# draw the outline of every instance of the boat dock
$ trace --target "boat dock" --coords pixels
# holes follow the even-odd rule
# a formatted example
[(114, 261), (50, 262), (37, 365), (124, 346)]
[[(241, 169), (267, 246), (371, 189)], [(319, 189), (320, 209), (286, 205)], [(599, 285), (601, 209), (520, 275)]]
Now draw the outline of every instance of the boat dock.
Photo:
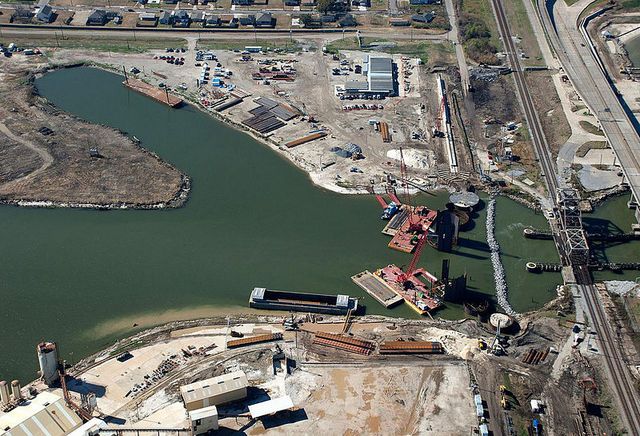
[(351, 277), (352, 281), (357, 285), (364, 290), (387, 309), (403, 301), (403, 298), (394, 291), (386, 282), (367, 270)]
[(349, 297), (348, 295), (333, 295), (287, 291), (270, 290), (265, 288), (254, 288), (249, 299), (249, 307), (258, 309), (321, 313), (337, 315), (345, 315), (350, 312), (355, 313), (358, 311), (358, 302), (356, 298)]
[(387, 247), (407, 253), (412, 253), (417, 245), (418, 237), (413, 230), (416, 228), (420, 228), (422, 232), (428, 232), (437, 216), (437, 211), (431, 210), (425, 207), (416, 207), (412, 215), (418, 217), (418, 221), (411, 224), (411, 219), (407, 219), (402, 223), (400, 228), (396, 232), (391, 241), (389, 243)]
[(134, 78), (127, 78), (123, 83), (124, 86), (137, 92), (152, 98), (157, 101), (172, 107), (176, 107), (182, 104), (184, 102), (181, 98), (169, 93), (167, 89), (159, 88)]

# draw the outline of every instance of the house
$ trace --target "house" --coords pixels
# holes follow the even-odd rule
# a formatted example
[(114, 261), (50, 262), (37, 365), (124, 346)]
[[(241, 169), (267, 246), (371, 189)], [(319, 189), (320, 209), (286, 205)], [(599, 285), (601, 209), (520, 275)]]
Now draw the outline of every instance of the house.
[(173, 18), (172, 27), (176, 27), (185, 28), (189, 27), (191, 20), (187, 11), (181, 10), (178, 11), (173, 14)]
[(153, 13), (140, 13), (136, 24), (137, 27), (153, 27), (157, 26), (158, 22), (158, 17)]
[(410, 0), (410, 5), (423, 5), (440, 4), (441, 2), (441, 0)]
[(177, 4), (179, 0), (164, 0), (164, 3), (167, 4)]
[(224, 15), (220, 16), (220, 23), (222, 27), (233, 28), (238, 28), (239, 26), (239, 20), (235, 17), (232, 15)]
[(18, 7), (11, 16), (11, 22), (24, 23), (30, 23), (33, 17), (34, 17), (34, 13), (29, 9), (22, 7)]
[(369, 0), (352, 0), (352, 6), (359, 7), (370, 7), (371, 5), (371, 1)]
[(50, 23), (54, 21), (55, 19), (55, 14), (53, 10), (50, 5), (46, 5), (42, 7), (41, 7), (35, 17), (37, 21), (44, 23)]
[(409, 26), (410, 24), (409, 20), (402, 18), (389, 18), (389, 24), (392, 26), (398, 27), (401, 26)]
[(190, 17), (191, 21), (195, 23), (203, 23), (205, 20), (205, 12), (203, 11), (192, 11)]
[(284, 4), (286, 5), (284, 6), (289, 6), (293, 7), (300, 6), (301, 0), (285, 0)]
[(253, 0), (232, 0), (232, 4), (234, 5), (245, 6), (249, 6), (253, 4)]
[(427, 12), (429, 13), (421, 14), (417, 14), (412, 16), (411, 18), (413, 22), (423, 24), (427, 24), (432, 22), (435, 17), (435, 15), (431, 12)]
[(358, 24), (356, 20), (351, 14), (347, 14), (342, 18), (338, 21), (338, 26), (341, 27), (354, 27), (358, 25)]
[(255, 25), (255, 15), (245, 15), (238, 17), (239, 23), (244, 26)]
[(320, 21), (323, 23), (333, 23), (337, 21), (337, 16), (333, 14), (323, 14), (322, 16), (321, 14)]
[(159, 23), (165, 25), (171, 25), (173, 22), (173, 17), (172, 13), (166, 11), (161, 14), (159, 19)]
[(256, 20), (254, 26), (257, 27), (268, 27), (272, 28), (275, 27), (276, 21), (276, 19), (270, 14), (272, 13), (265, 13), (256, 18)]
[(104, 10), (94, 10), (87, 19), (86, 25), (91, 26), (103, 26), (109, 21), (107, 16), (107, 12)]
[(220, 27), (221, 25), (221, 21), (219, 17), (211, 15), (207, 15), (207, 16), (203, 24), (203, 27)]

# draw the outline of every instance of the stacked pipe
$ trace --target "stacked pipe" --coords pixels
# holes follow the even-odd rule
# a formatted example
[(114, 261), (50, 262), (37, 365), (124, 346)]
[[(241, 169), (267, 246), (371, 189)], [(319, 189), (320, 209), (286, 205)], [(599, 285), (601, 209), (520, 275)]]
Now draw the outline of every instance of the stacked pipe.
[(494, 271), (494, 276), (497, 300), (500, 306), (508, 315), (513, 316), (518, 315), (508, 301), (508, 289), (503, 266), (500, 257), (500, 247), (495, 237), (495, 197), (492, 197), (488, 205), (486, 223), (487, 242), (491, 252), (491, 259)]

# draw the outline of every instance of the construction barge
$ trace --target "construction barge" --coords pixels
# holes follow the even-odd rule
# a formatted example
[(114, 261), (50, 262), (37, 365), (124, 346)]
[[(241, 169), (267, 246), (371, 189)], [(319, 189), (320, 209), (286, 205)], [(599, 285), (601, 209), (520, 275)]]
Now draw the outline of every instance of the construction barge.
[(437, 211), (431, 210), (425, 207), (415, 207), (409, 214), (407, 218), (401, 224), (400, 228), (396, 231), (387, 247), (406, 253), (413, 253), (417, 245), (419, 238), (418, 233), (428, 233), (437, 217)]
[[(439, 283), (437, 278), (427, 271), (421, 268), (415, 270), (408, 275), (400, 268), (393, 264), (385, 267), (377, 271), (376, 274), (394, 292), (403, 299), (410, 307), (421, 315), (429, 314), (430, 311), (437, 309), (443, 306), (444, 286)], [(424, 276), (428, 283), (421, 280)]]
[(358, 300), (347, 295), (333, 295), (287, 291), (270, 290), (265, 288), (254, 288), (249, 299), (249, 307), (258, 309), (321, 313), (336, 315), (345, 315), (348, 313), (357, 313), (359, 308), (358, 304)]
[(123, 83), (124, 86), (148, 97), (174, 108), (182, 105), (183, 101), (181, 98), (169, 93), (166, 88), (162, 89), (149, 84), (137, 79), (126, 77)]
[(351, 277), (353, 282), (365, 291), (386, 308), (392, 307), (403, 301), (403, 298), (383, 280), (379, 277), (366, 270)]

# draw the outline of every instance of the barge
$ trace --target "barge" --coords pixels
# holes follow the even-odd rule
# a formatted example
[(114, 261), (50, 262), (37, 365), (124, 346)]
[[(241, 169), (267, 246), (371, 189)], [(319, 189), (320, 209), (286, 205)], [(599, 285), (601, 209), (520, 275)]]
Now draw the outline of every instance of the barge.
[(140, 80), (131, 78), (125, 77), (124, 86), (139, 93), (147, 96), (159, 102), (175, 108), (183, 104), (183, 100), (181, 98), (169, 93), (165, 86), (164, 89), (156, 87)]
[(249, 306), (256, 309), (290, 311), (322, 313), (336, 315), (345, 315), (349, 312), (354, 313), (358, 312), (358, 299), (345, 295), (332, 295), (313, 293), (307, 293), (292, 291), (281, 291), (255, 287), (251, 293), (249, 300)]
[(420, 206), (416, 206), (409, 214), (407, 218), (396, 232), (389, 243), (387, 247), (406, 253), (413, 253), (417, 244), (419, 237), (417, 233), (422, 233), (429, 232), (437, 216), (437, 211), (431, 210), (425, 207)]
[[(443, 306), (444, 286), (438, 281), (436, 277), (420, 267), (408, 275), (400, 268), (392, 264), (377, 271), (376, 274), (380, 278), (399, 296), (414, 310), (421, 315), (429, 314), (430, 311), (437, 309)], [(422, 280), (422, 278), (426, 279), (427, 283)]]

